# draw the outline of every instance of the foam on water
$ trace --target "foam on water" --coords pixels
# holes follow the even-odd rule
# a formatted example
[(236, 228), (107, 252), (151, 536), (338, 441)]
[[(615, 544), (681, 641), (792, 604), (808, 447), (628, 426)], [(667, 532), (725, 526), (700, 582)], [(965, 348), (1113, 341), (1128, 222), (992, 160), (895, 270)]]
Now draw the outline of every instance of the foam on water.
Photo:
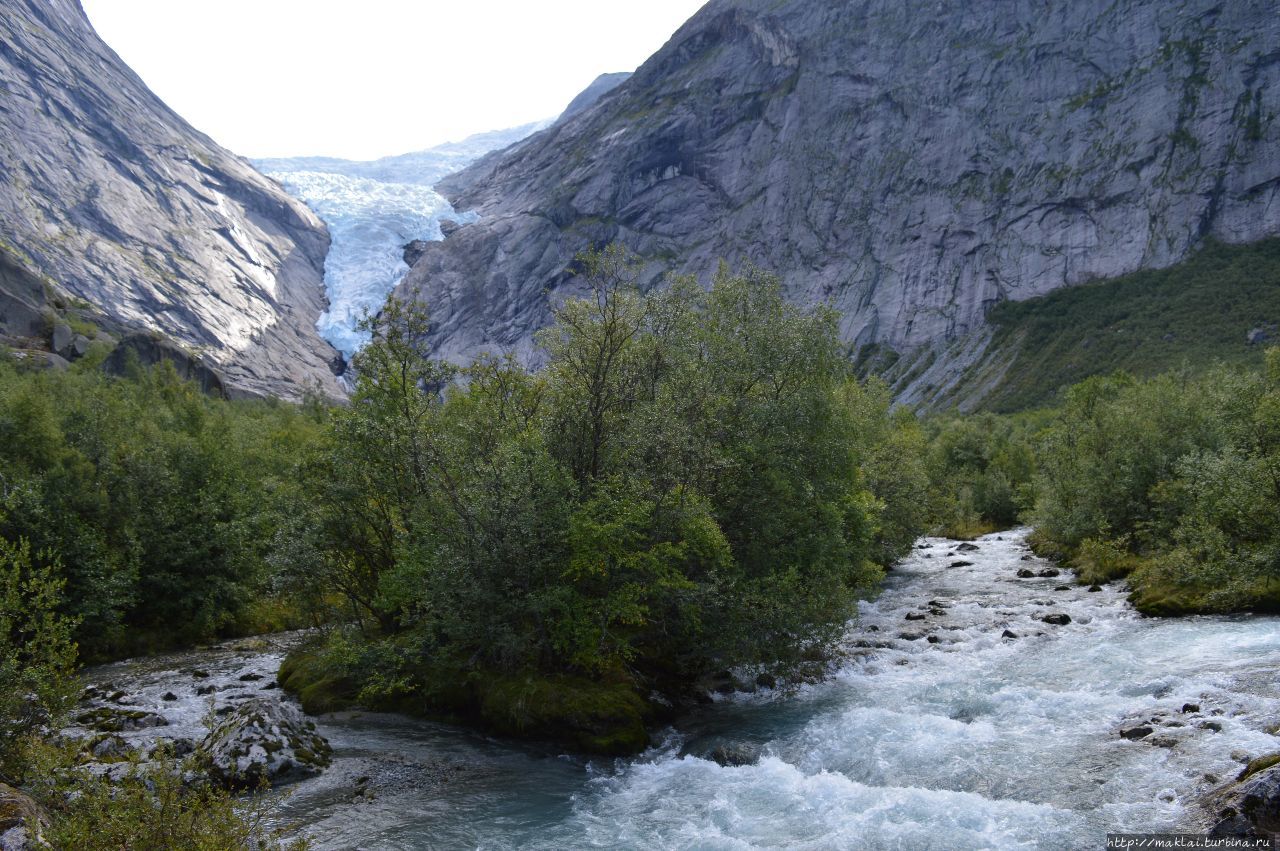
[[(790, 692), (768, 690), (724, 700), (638, 760), (592, 762), (391, 715), (324, 718), (319, 727), (335, 747), (335, 765), (325, 775), (297, 786), (284, 815), (304, 824), (319, 849), (522, 848), (791, 848), (946, 849), (1097, 848), (1108, 831), (1161, 831), (1196, 827), (1195, 796), (1238, 774), (1242, 757), (1280, 751), (1280, 740), (1264, 731), (1280, 720), (1280, 619), (1244, 617), (1144, 619), (1127, 606), (1120, 587), (1090, 594), (1067, 576), (1018, 579), (1017, 569), (1046, 570), (1050, 565), (1029, 555), (1022, 532), (980, 539), (977, 552), (956, 553), (956, 542), (930, 538), (892, 573), (878, 600), (864, 604), (846, 639), (846, 659), (828, 680)], [(722, 766), (707, 757), (725, 743), (761, 753), (754, 765)], [(1117, 731), (1140, 720), (1156, 729), (1147, 741), (1125, 741)], [(355, 776), (371, 777), (372, 796), (352, 793)], [(1072, 623), (1054, 627), (1040, 619), (1051, 613), (1069, 614)], [(154, 691), (162, 680), (149, 668), (146, 681)]]

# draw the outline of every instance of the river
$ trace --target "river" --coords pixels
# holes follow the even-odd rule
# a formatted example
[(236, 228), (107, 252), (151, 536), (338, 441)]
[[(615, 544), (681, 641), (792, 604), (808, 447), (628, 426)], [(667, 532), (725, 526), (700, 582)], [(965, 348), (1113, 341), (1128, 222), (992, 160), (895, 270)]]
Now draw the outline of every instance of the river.
[[(591, 761), (535, 746), (514, 745), (450, 727), (393, 716), (353, 713), (323, 718), (318, 726), (335, 748), (335, 765), (325, 774), (292, 787), (279, 818), (302, 826), (318, 849), (591, 848), (984, 849), (1101, 847), (1106, 832), (1195, 829), (1197, 795), (1235, 776), (1246, 758), (1280, 750), (1280, 739), (1266, 731), (1280, 723), (1280, 619), (1259, 617), (1143, 618), (1129, 607), (1119, 586), (1091, 593), (1068, 576), (1019, 578), (1016, 573), (1050, 571), (1052, 566), (1030, 555), (1020, 531), (985, 537), (968, 553), (955, 541), (927, 538), (890, 574), (878, 599), (865, 603), (849, 630), (843, 660), (821, 684), (725, 697), (640, 758)], [(247, 672), (271, 675), (287, 641), (98, 668), (92, 675), (136, 695), (134, 702), (174, 717), (177, 729), (201, 715), (208, 697), (189, 698), (192, 666), (205, 665), (211, 682), (230, 692), (262, 685), (239, 679)], [(1141, 721), (1155, 730), (1143, 740), (1124, 740), (1118, 731)], [(710, 758), (717, 750), (747, 756), (749, 764), (725, 766)], [(1065, 614), (1071, 622), (1056, 626), (1040, 618)], [(182, 694), (164, 703), (161, 690)]]

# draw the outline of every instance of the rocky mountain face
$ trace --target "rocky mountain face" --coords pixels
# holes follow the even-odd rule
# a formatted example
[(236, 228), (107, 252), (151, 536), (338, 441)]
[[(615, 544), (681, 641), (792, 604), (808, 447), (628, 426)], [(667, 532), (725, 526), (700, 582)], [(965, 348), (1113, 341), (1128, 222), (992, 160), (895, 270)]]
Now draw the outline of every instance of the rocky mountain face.
[(344, 393), (331, 369), (338, 353), (318, 336), (314, 323), (325, 307), (322, 273), (329, 240), (323, 223), (279, 186), (193, 128), (164, 105), (95, 33), (77, 0), (0, 0), (0, 254), (0, 314), (6, 335), (24, 336), (40, 330), (32, 322), (50, 292), (93, 304), (108, 322), (122, 329), (160, 332), (218, 370), (231, 393), (298, 397), (304, 385), (317, 382), (332, 397)]
[(465, 360), (485, 350), (511, 350), (536, 363), (531, 334), (549, 319), (549, 301), (580, 289), (570, 261), (583, 248), (619, 241), (652, 262), (648, 284), (666, 268), (708, 274), (720, 258), (777, 270), (792, 298), (805, 303), (829, 302), (844, 313), (842, 332), (852, 348), (874, 342), (901, 351), (982, 351), (984, 314), (998, 301), (1034, 297), (1064, 286), (1177, 263), (1210, 237), (1238, 244), (1280, 232), (1280, 17), (1262, 0), (1016, 0), (942, 4), (920, 0), (712, 0), (631, 78), (594, 105), (439, 185), (459, 211), (478, 210), (481, 219), (425, 250), (402, 286), (431, 304), (440, 354)]

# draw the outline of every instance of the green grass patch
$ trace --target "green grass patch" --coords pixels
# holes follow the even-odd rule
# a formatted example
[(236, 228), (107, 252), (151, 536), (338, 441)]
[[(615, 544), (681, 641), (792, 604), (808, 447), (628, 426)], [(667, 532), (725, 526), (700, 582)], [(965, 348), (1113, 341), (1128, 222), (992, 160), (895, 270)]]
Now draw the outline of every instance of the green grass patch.
[(1265, 345), (1248, 343), (1249, 331), (1261, 328), (1273, 343), (1280, 335), (1280, 238), (1234, 247), (1212, 241), (1187, 261), (1167, 269), (1142, 271), (1115, 279), (1058, 290), (1042, 298), (998, 304), (988, 316), (995, 329), (990, 357), (1012, 359), (1008, 371), (983, 404), (983, 408), (1007, 413), (1055, 403), (1060, 390), (1091, 376), (1124, 370), (1138, 376), (1149, 376), (1185, 365), (1200, 367), (1216, 361), (1249, 368), (1261, 368)]

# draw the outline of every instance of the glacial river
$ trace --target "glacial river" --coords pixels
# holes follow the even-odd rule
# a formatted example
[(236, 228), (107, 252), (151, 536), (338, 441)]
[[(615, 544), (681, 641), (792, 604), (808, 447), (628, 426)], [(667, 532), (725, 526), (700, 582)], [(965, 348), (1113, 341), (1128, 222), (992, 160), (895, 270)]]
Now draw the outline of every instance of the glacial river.
[[(1265, 732), (1280, 721), (1280, 618), (1143, 619), (1128, 606), (1119, 587), (1090, 593), (1068, 576), (1017, 578), (1018, 570), (1047, 571), (1051, 566), (1030, 555), (1019, 532), (981, 538), (974, 552), (958, 552), (956, 542), (929, 538), (892, 572), (878, 600), (864, 604), (847, 637), (846, 658), (822, 684), (727, 697), (643, 756), (632, 760), (587, 760), (532, 746), (511, 745), (454, 728), (393, 716), (350, 714), (322, 718), (319, 728), (335, 747), (335, 765), (323, 775), (295, 786), (283, 805), (281, 819), (302, 825), (318, 849), (592, 848), (679, 849), (1097, 849), (1106, 833), (1196, 829), (1195, 797), (1240, 772), (1242, 759), (1280, 750), (1280, 738)], [(178, 690), (191, 656), (122, 664), (97, 672), (168, 715), (199, 714), (202, 704), (185, 693), (163, 704), (160, 690)], [(246, 670), (271, 671), (282, 651), (270, 647), (255, 653), (225, 651), (202, 662), (230, 690)], [(722, 765), (710, 758), (720, 748), (755, 760), (749, 765)], [(1125, 740), (1118, 731), (1140, 721), (1155, 729), (1145, 740)], [(1046, 615), (1068, 615), (1068, 624), (1045, 623)]]

